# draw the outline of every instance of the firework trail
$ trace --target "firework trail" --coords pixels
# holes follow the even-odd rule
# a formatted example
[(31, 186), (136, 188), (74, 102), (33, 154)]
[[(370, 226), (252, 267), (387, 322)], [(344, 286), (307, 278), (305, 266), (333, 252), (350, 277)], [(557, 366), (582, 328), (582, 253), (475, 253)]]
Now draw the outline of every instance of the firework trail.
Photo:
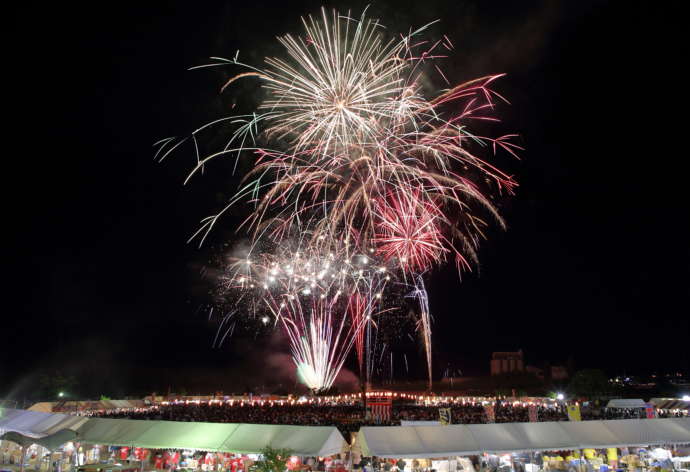
[(415, 286), (409, 297), (414, 298), (418, 301), (420, 309), (420, 315), (419, 326), (421, 330), (427, 362), (428, 388), (430, 391), (432, 387), (432, 355), (431, 332), (431, 317), (429, 307), (427, 291), (422, 276), (418, 275), (415, 280)]
[[(275, 323), (279, 323), (287, 334), (300, 380), (313, 391), (325, 390), (331, 387), (351, 349), (355, 346), (361, 364), (364, 358), (365, 331), (374, 323), (373, 318), (387, 312), (381, 306), (384, 289), (392, 278), (386, 265), (380, 265), (374, 256), (358, 253), (351, 253), (346, 245), (334, 243), (331, 247), (308, 245), (303, 247), (296, 243), (252, 256), (232, 260), (220, 281), (222, 293), (237, 298), (250, 294), (252, 299), (261, 299)], [(266, 325), (270, 320), (266, 317)]]
[(362, 324), (351, 325), (346, 329), (346, 319), (342, 316), (338, 321), (337, 312), (333, 309), (337, 299), (317, 299), (312, 301), (312, 305), (308, 314), (303, 313), (301, 303), (289, 303), (285, 305), (275, 313), (276, 317), (281, 320), (284, 328), (290, 339), (293, 358), (296, 365), (299, 379), (309, 388), (313, 391), (325, 390), (331, 387), (344, 363), (358, 332), (362, 330)]
[[(351, 296), (348, 302), (347, 310), (352, 322), (356, 324), (366, 319), (367, 313), (366, 307), (367, 305), (365, 297), (357, 293)], [(365, 330), (363, 329), (357, 332), (354, 339), (354, 345), (359, 371), (359, 378), (363, 379), (364, 372), (365, 352), (364, 354), (365, 342)]]

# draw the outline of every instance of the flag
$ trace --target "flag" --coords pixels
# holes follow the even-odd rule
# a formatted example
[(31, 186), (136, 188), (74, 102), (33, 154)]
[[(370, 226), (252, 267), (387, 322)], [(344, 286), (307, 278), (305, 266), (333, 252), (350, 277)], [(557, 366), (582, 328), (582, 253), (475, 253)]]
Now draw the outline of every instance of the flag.
[(656, 417), (656, 413), (655, 409), (654, 404), (650, 403), (646, 403), (645, 409), (646, 413), (646, 418), (651, 419), (655, 418)]
[(439, 419), (441, 424), (443, 425), (447, 425), (451, 424), (451, 409), (449, 408), (439, 408)]
[(538, 422), (538, 414), (537, 405), (531, 404), (528, 407), (528, 413), (529, 421), (532, 422)]
[(495, 423), (495, 412), (494, 405), (492, 404), (486, 404), (485, 406), (484, 404), (485, 413), (487, 418), (487, 422), (490, 423)]
[(390, 421), (391, 417), (391, 408), (392, 404), (391, 399), (377, 399), (368, 401), (368, 406), (370, 410), (371, 414), (371, 418), (378, 423)]
[(567, 405), (567, 411), (568, 417), (570, 421), (581, 421), (581, 417), (580, 408), (578, 404), (574, 404), (572, 405)]

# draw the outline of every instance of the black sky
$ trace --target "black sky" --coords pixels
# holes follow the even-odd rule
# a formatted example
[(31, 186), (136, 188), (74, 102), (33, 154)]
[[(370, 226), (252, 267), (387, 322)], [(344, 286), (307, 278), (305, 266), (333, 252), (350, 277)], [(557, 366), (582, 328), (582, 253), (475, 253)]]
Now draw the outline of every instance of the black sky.
[[(210, 56), (232, 56), (239, 49), (244, 60), (256, 62), (275, 49), (275, 35), (299, 31), (299, 15), (317, 12), (318, 2), (173, 2), (155, 5), (121, 2), (83, 8), (66, 2), (17, 7), (7, 21), (4, 85), (4, 233), (8, 235), (0, 367), (0, 396), (46, 367), (70, 369), (109, 390), (115, 381), (132, 388), (147, 388), (130, 366), (151, 368), (155, 385), (179, 382), (179, 372), (154, 370), (182, 366), (225, 379), (246, 365), (263, 370), (262, 358), (275, 345), (262, 338), (241, 337), (218, 350), (210, 347), (216, 328), (199, 309), (203, 284), (196, 269), (208, 260), (210, 249), (200, 251), (184, 243), (202, 217), (210, 214), (233, 189), (227, 162), (208, 169), (216, 174), (181, 187), (194, 155), (186, 148), (161, 165), (152, 161), (155, 140), (184, 133), (226, 112), (237, 93), (220, 97), (218, 91), (229, 71), (185, 71)], [(675, 68), (668, 66), (665, 24), (670, 14), (651, 9), (652, 3), (589, 1), (392, 1), (372, 2), (371, 14), (382, 18), (394, 33), (441, 17), (437, 31), (447, 34), (456, 45), (455, 56), (444, 64), (445, 73), (458, 81), (502, 71), (508, 74), (497, 87), (513, 104), (503, 110), (505, 131), (518, 131), (526, 148), (521, 161), (502, 161), (521, 182), (516, 198), (502, 204), (509, 231), (492, 233), (481, 249), (481, 273), (464, 274), (461, 285), (453, 269), (438, 271), (430, 281), (437, 375), (448, 362), (468, 373), (486, 372), (491, 351), (523, 348), (530, 363), (564, 361), (572, 354), (578, 367), (594, 366), (613, 371), (688, 369), (689, 208), (681, 174), (687, 154), (672, 124), (672, 113), (679, 111), (670, 91)], [(210, 244), (221, 242), (236, 222), (231, 216)], [(359, 12), (365, 2), (327, 4)], [(410, 360), (422, 372), (422, 358)]]

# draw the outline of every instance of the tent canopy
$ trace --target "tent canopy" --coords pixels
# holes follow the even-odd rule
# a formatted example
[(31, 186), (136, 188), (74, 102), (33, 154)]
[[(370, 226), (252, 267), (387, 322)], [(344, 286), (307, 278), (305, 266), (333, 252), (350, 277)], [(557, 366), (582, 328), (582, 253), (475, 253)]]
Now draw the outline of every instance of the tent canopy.
[(11, 431), (0, 435), (0, 440), (4, 440), (13, 442), (23, 447), (29, 446), (33, 444), (38, 444), (52, 451), (58, 448), (68, 442), (76, 439), (76, 433), (71, 430), (63, 430), (56, 433), (40, 438), (35, 438)]
[(137, 408), (146, 407), (145, 400), (107, 400), (103, 399), (98, 401), (78, 401), (40, 402), (33, 405), (27, 409), (31, 411), (48, 412), (62, 412), (66, 413), (84, 410), (107, 410), (121, 408)]
[(612, 399), (607, 403), (607, 408), (629, 409), (636, 408), (646, 408), (646, 403), (641, 399)]
[(149, 448), (193, 449), (224, 452), (247, 453), (257, 453), (267, 446), (291, 449), (294, 454), (302, 456), (327, 456), (341, 452), (345, 442), (340, 432), (334, 426), (305, 426), (157, 421), (79, 417), (31, 411), (0, 409), (0, 433), (20, 433), (15, 439), (37, 443), (56, 433), (63, 433), (64, 442), (75, 440), (86, 443), (120, 446), (133, 446)]
[(690, 410), (690, 401), (684, 400), (677, 398), (652, 398), (649, 402), (653, 403), (656, 408), (666, 410), (673, 410), (677, 409), (682, 410)]
[(394, 458), (426, 458), (473, 455), (483, 452), (521, 452), (574, 449), (653, 445), (658, 444), (690, 444), (690, 418), (611, 420), (600, 421), (515, 423), (458, 425), (440, 426), (412, 426), (362, 427), (356, 439), (364, 455)]

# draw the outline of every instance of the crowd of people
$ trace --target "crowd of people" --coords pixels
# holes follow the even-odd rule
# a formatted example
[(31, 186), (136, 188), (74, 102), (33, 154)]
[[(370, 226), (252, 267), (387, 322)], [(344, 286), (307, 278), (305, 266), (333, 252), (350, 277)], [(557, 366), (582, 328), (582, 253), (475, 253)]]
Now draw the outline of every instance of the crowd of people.
[[(530, 407), (534, 410), (531, 418), (540, 421), (568, 421), (568, 416), (563, 404), (538, 405), (531, 407), (523, 403), (499, 403), (492, 409), (492, 419), (482, 402), (446, 403), (437, 403), (432, 406), (400, 402), (393, 402), (388, 417), (364, 417), (361, 404), (354, 402), (327, 403), (258, 401), (229, 403), (221, 401), (201, 402), (200, 401), (162, 403), (143, 408), (91, 411), (83, 413), (92, 416), (146, 420), (161, 420), (195, 422), (276, 424), (305, 425), (336, 425), (345, 433), (358, 430), (363, 425), (399, 425), (403, 421), (439, 421), (439, 408), (450, 408), (450, 423), (461, 424), (524, 422), (530, 422)], [(641, 414), (639, 410), (613, 410), (602, 408), (582, 408), (582, 420), (599, 419), (638, 418)]]

